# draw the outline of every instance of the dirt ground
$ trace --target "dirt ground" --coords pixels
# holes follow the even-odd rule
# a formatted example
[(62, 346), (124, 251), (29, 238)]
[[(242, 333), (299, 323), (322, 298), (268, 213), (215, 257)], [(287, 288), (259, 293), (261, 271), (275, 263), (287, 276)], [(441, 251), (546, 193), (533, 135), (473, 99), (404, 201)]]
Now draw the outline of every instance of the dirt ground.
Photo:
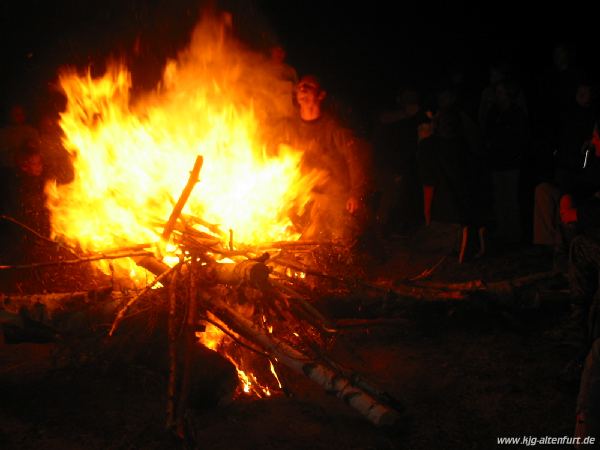
[[(322, 389), (296, 374), (284, 374), (290, 394), (259, 400), (240, 397), (225, 406), (210, 405), (189, 415), (188, 421), (197, 449), (495, 449), (497, 437), (547, 436), (573, 436), (577, 384), (560, 379), (559, 373), (573, 355), (574, 347), (562, 335), (569, 307), (560, 294), (567, 287), (560, 279), (552, 285), (534, 288), (557, 293), (542, 298), (531, 291), (521, 293), (524, 299), (500, 304), (483, 298), (467, 302), (406, 302), (395, 295), (319, 300), (316, 305), (331, 318), (368, 317), (403, 317), (397, 325), (350, 332), (338, 337), (332, 345), (332, 355), (398, 400), (402, 406), (401, 425), (388, 429), (376, 428), (338, 399), (327, 395)], [(0, 344), (0, 449), (157, 449), (182, 448), (182, 444), (165, 431), (166, 375), (139, 364), (107, 368), (91, 364), (56, 366), (56, 344)], [(492, 255), (459, 265), (452, 253), (453, 242), (442, 232), (435, 238), (418, 235), (388, 243), (388, 260), (375, 266), (370, 274), (373, 280), (400, 280), (414, 276), (442, 260), (430, 278), (434, 281), (499, 280), (550, 270), (553, 263), (547, 252), (524, 246), (497, 248)]]

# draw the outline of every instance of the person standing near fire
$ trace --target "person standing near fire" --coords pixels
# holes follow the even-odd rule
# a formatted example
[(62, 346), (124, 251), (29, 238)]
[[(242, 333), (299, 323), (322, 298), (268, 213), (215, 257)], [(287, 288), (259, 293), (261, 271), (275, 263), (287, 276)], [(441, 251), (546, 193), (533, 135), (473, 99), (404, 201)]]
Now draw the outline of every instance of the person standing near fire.
[(370, 145), (357, 137), (352, 131), (342, 126), (337, 119), (325, 111), (324, 104), (327, 93), (315, 75), (306, 75), (300, 78), (295, 90), (295, 99), (298, 115), (286, 122), (283, 134), (287, 144), (304, 152), (301, 162), (302, 172), (307, 173), (313, 170), (321, 171), (324, 175), (312, 192), (313, 203), (307, 222), (302, 231), (302, 238), (313, 240), (340, 240), (349, 242), (358, 237), (365, 227), (367, 219), (367, 198), (371, 191), (372, 182), (371, 171), (371, 152)]

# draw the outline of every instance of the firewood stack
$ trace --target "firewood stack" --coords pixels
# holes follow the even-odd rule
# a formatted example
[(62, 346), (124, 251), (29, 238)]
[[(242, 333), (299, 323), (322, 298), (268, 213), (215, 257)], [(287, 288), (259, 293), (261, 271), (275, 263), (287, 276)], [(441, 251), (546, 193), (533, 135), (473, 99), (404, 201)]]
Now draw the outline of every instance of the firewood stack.
[[(329, 251), (334, 244), (291, 242), (281, 242), (254, 248), (236, 249), (226, 248), (213, 237), (184, 225), (174, 228), (174, 240), (178, 243), (182, 256), (179, 264), (172, 268), (164, 266), (161, 273), (156, 274), (170, 303), (169, 334), (171, 353), (168, 418), (167, 423), (183, 434), (181, 420), (190, 387), (189, 360), (177, 365), (178, 344), (188, 347), (199, 345), (197, 336), (210, 324), (227, 335), (237, 354), (249, 353), (241, 359), (260, 361), (265, 365), (261, 373), (267, 373), (270, 363), (276, 368), (282, 365), (307, 377), (357, 410), (378, 427), (393, 425), (399, 419), (398, 404), (390, 396), (367, 383), (359, 375), (341, 367), (327, 355), (325, 342), (341, 330), (333, 321), (327, 319), (311, 304), (310, 295), (314, 287), (306, 261), (316, 261), (318, 252)], [(143, 308), (144, 294), (155, 290), (149, 288), (126, 303), (117, 314), (111, 330), (112, 335), (133, 308)], [(161, 263), (146, 256), (142, 262), (146, 267), (161, 268)], [(186, 335), (185, 344), (175, 338), (181, 334)], [(175, 387), (180, 385), (178, 395)]]

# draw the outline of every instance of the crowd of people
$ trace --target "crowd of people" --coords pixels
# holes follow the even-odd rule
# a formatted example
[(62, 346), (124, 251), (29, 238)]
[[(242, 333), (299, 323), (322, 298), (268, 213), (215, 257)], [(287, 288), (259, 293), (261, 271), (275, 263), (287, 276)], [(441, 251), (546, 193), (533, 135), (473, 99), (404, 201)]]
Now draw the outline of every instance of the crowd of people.
[(465, 96), (460, 81), (451, 81), (436, 92), (434, 103), (427, 104), (415, 89), (406, 88), (398, 94), (399, 110), (381, 115), (374, 137), (375, 150), (381, 166), (385, 168), (381, 203), (378, 215), (384, 234), (403, 233), (435, 221), (461, 225), (456, 247), (460, 262), (511, 245), (534, 245), (545, 254), (553, 256), (554, 269), (568, 275), (572, 302), (572, 313), (567, 326), (578, 343), (578, 353), (561, 374), (571, 380), (581, 381), (577, 405), (576, 436), (599, 436), (600, 417), (600, 308), (598, 298), (600, 266), (600, 124), (595, 95), (598, 81), (574, 65), (568, 46), (560, 45), (554, 49), (552, 69), (538, 75), (534, 91), (526, 91), (519, 80), (516, 68), (501, 60), (490, 65), (489, 83), (475, 102)]
[(583, 201), (600, 189), (600, 178), (596, 173), (597, 157), (594, 148), (594, 134), (598, 119), (594, 95), (594, 79), (572, 64), (568, 47), (560, 45), (555, 48), (553, 69), (538, 74), (534, 92), (524, 90), (517, 68), (505, 61), (494, 61), (489, 68), (489, 83), (478, 96), (470, 95), (460, 79), (448, 79), (432, 96), (430, 88), (425, 94), (409, 87), (398, 92), (398, 110), (382, 114), (374, 131), (373, 142), (381, 170), (383, 201), (378, 215), (385, 234), (402, 234), (422, 224), (437, 221), (462, 225), (460, 259), (483, 255), (491, 249), (513, 244), (531, 243), (553, 249), (557, 265), (565, 269), (568, 238), (559, 218), (560, 196), (569, 194), (575, 203)]

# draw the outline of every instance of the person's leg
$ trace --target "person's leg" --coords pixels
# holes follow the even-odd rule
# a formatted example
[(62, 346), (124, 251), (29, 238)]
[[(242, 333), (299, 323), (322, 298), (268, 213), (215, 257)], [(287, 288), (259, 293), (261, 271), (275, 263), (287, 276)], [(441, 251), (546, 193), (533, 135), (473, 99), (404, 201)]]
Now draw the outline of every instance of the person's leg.
[(555, 246), (560, 239), (559, 222), (559, 211), (558, 207), (560, 198), (560, 192), (555, 186), (549, 183), (539, 183), (535, 189), (533, 228), (533, 243), (538, 245)]

